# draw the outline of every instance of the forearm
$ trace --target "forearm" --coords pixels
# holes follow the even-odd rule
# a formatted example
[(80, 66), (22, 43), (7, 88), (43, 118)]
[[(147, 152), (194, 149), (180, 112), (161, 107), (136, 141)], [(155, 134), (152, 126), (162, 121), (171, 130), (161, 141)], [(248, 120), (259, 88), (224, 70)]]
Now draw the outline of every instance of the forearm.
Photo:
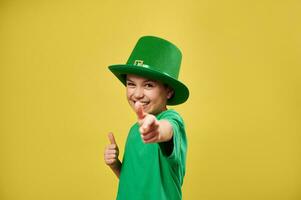
[(120, 160), (118, 158), (116, 162), (114, 165), (110, 165), (111, 170), (114, 172), (118, 179), (120, 176), (121, 168), (122, 164)]
[(173, 136), (173, 130), (172, 126), (169, 121), (165, 120), (160, 120), (159, 123), (159, 141), (157, 142), (166, 142), (171, 140)]

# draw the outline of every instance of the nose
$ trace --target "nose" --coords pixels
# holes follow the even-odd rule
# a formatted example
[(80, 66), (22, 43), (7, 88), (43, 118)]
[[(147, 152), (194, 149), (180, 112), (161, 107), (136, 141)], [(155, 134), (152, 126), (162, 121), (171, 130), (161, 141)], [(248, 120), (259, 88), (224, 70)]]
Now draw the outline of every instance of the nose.
[(139, 87), (136, 87), (135, 91), (134, 92), (134, 98), (136, 99), (140, 99), (144, 97), (144, 93), (143, 88)]

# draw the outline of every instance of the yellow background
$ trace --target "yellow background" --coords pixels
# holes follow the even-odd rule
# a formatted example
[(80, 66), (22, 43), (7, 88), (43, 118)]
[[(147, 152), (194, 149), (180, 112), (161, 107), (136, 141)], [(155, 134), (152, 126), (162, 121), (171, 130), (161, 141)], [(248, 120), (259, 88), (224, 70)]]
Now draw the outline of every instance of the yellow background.
[(220, 200), (301, 200), (301, 156), (300, 115), (301, 20), (301, 3), (297, 0), (256, 0), (252, 1), (228, 0), (144, 1), (140, 0), (92, 1), (33, 1), (0, 1), (0, 109), (0, 200), (86, 200), (115, 199), (118, 181), (103, 161), (103, 149), (109, 143), (107, 132), (113, 131), (122, 153), (128, 129), (136, 119), (125, 99), (125, 90), (106, 68), (111, 64), (125, 63), (139, 37), (143, 35), (155, 35), (170, 40), (182, 49), (183, 57), (180, 79), (190, 88), (191, 96), (187, 103), (173, 108), (178, 110), (185, 119), (189, 143), (186, 175), (183, 187), (183, 199)]

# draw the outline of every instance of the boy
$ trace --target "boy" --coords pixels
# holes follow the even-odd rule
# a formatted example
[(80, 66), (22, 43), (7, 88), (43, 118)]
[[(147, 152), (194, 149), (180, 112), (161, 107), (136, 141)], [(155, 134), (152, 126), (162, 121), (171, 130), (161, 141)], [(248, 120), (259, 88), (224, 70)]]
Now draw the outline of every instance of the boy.
[(185, 169), (187, 145), (184, 123), (181, 117), (176, 111), (167, 109), (166, 105), (175, 105), (183, 103), (188, 99), (189, 91), (187, 87), (178, 80), (178, 76), (181, 62), (181, 52), (175, 45), (161, 38), (150, 36), (145, 36), (140, 38), (126, 64), (108, 66), (111, 71), (126, 87), (127, 100), (137, 116), (137, 122), (131, 127), (126, 144), (122, 163), (118, 158), (119, 150), (114, 137), (112, 133), (109, 133), (109, 139), (111, 144), (106, 147), (104, 156), (105, 162), (112, 170), (119, 179), (119, 184), (117, 198), (119, 200), (178, 200), (182, 199), (181, 187), (185, 173)]

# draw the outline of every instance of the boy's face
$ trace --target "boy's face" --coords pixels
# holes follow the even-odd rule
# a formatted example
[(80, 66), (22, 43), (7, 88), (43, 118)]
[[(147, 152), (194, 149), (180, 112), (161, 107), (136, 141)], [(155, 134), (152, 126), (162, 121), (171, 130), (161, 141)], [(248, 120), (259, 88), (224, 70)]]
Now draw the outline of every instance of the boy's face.
[(138, 101), (142, 104), (144, 111), (150, 114), (154, 114), (155, 115), (167, 109), (166, 106), (167, 100), (172, 97), (173, 91), (168, 87), (160, 82), (153, 80), (152, 80), (135, 75), (128, 74), (126, 80), (126, 89), (127, 99), (131, 107), (135, 110), (135, 103)]

